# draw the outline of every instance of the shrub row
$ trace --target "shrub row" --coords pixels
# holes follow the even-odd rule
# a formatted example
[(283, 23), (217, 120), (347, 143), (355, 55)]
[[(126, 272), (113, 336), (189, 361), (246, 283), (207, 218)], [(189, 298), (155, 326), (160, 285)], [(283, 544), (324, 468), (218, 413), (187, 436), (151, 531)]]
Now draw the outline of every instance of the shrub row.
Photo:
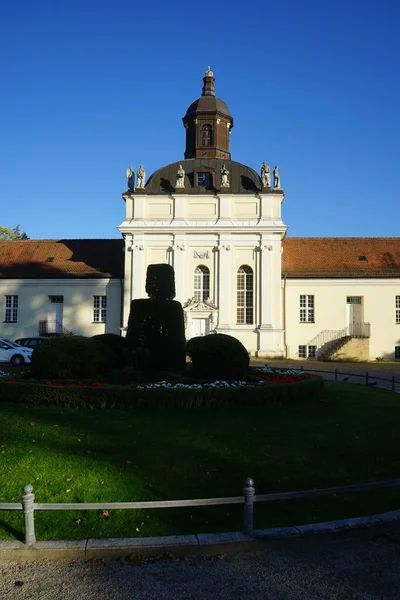
[(160, 388), (141, 389), (134, 386), (124, 386), (110, 385), (99, 387), (63, 387), (25, 382), (0, 382), (0, 401), (5, 402), (46, 405), (75, 408), (116, 408), (125, 409), (143, 407), (180, 407), (184, 408), (201, 407), (253, 406), (274, 403), (298, 401), (302, 399), (311, 397), (319, 394), (323, 387), (323, 381), (321, 377), (311, 374), (306, 380), (293, 384), (268, 384), (257, 386), (249, 386), (238, 388), (222, 388), (194, 389), (180, 388), (176, 389)]

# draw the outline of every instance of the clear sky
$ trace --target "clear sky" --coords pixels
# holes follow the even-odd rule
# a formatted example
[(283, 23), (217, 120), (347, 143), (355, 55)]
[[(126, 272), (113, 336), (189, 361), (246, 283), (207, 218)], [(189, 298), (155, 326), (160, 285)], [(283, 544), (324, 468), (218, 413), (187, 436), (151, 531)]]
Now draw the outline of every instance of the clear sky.
[(285, 196), (282, 215), (291, 236), (400, 236), (399, 182), (400, 140), (400, 3), (396, 0), (305, 0), (206, 2), (98, 0), (5, 0), (0, 7), (0, 209), (0, 225), (11, 227), (20, 224), (31, 238), (119, 238), (117, 227), (123, 220), (125, 206), (120, 194), (126, 189), (125, 170), (143, 164), (148, 175), (158, 168), (183, 157), (185, 137), (181, 119), (190, 103), (200, 96), (204, 70), (210, 65), (216, 78), (216, 94), (227, 103), (236, 122), (231, 137), (232, 158), (259, 171), (262, 161), (279, 165)]

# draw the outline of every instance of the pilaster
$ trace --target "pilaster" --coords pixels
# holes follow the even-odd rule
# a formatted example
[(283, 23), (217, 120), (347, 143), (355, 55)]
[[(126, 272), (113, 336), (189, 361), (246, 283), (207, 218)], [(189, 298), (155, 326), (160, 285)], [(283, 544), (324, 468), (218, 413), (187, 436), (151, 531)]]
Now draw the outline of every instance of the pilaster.
[(219, 260), (218, 263), (218, 295), (219, 319), (218, 328), (230, 328), (231, 324), (236, 322), (233, 315), (233, 305), (232, 290), (233, 288), (232, 257), (230, 237), (221, 235), (219, 240), (218, 251)]

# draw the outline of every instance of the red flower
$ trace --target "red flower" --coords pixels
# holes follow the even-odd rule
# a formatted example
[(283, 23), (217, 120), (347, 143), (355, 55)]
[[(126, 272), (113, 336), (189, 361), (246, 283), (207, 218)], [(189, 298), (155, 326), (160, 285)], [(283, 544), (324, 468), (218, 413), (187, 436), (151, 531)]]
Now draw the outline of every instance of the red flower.
[(52, 382), (51, 381), (47, 381), (46, 384), (47, 385), (52, 385)]
[(100, 387), (103, 385), (99, 382), (93, 382), (92, 385), (94, 387)]

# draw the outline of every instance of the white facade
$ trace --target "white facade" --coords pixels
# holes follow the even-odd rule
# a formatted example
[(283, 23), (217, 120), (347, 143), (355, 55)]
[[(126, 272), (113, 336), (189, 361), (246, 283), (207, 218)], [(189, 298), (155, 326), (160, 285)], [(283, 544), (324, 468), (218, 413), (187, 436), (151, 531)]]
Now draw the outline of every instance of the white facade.
[[(4, 299), (3, 314), (3, 321), (1, 325), (1, 337), (12, 340), (22, 337), (31, 336), (37, 336), (41, 333), (54, 333), (71, 332), (76, 335), (91, 336), (104, 333), (119, 333), (120, 329), (121, 299), (121, 280), (115, 279), (49, 279), (0, 279), (0, 298)], [(12, 314), (7, 313), (7, 298), (16, 299), (17, 305), (11, 307)], [(8, 304), (13, 304), (15, 300), (8, 300)]]
[[(285, 340), (288, 358), (299, 359), (299, 346), (316, 345), (315, 337), (323, 331), (341, 331), (354, 322), (370, 324), (370, 337), (365, 339), (361, 346), (354, 343), (343, 345), (335, 358), (359, 359), (364, 358), (375, 360), (378, 356), (390, 361), (395, 358), (395, 346), (400, 347), (400, 312), (396, 307), (396, 297), (400, 297), (400, 278), (360, 278), (348, 279), (282, 279), (282, 299), (285, 306)], [(300, 322), (300, 296), (313, 296), (314, 312), (314, 322)]]
[[(126, 205), (126, 218), (119, 228), (125, 239), (125, 266), (123, 324), (127, 325), (131, 300), (146, 297), (145, 286), (147, 265), (154, 263), (168, 263), (175, 269), (176, 299), (184, 305), (195, 295), (194, 284), (195, 272), (198, 267), (205, 266), (209, 273), (209, 298), (201, 298), (209, 301), (207, 306), (189, 302), (185, 308), (187, 321), (186, 334), (188, 338), (194, 335), (216, 332), (235, 335), (253, 355), (284, 357), (281, 291), (280, 286), (282, 241), (287, 229), (281, 219), (281, 205), (284, 196), (282, 191), (275, 190), (269, 193), (235, 195), (227, 193), (196, 195), (183, 194), (149, 195), (133, 192), (124, 194)], [(244, 265), (250, 267), (253, 273), (253, 317), (251, 323), (238, 324), (237, 313), (237, 272)], [(262, 293), (267, 288), (269, 293)]]

